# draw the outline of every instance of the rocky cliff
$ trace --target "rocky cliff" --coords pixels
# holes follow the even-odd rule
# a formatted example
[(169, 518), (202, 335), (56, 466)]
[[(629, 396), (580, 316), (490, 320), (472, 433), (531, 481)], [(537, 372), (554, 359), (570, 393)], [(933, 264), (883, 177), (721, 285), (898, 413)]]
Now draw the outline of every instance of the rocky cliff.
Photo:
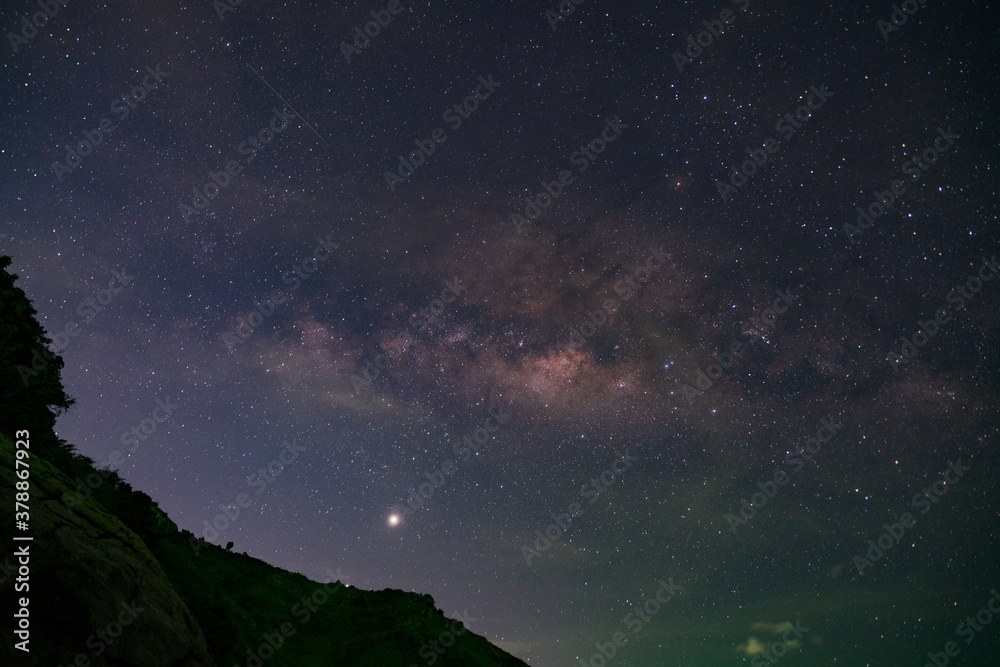
[[(0, 566), (0, 606), (3, 610), (4, 640), (0, 646), (0, 664), (19, 666), (91, 665), (95, 667), (198, 667), (214, 665), (198, 622), (175, 590), (164, 571), (143, 540), (93, 499), (84, 500), (70, 511), (60, 499), (72, 487), (68, 478), (38, 456), (29, 456), (30, 490), (28, 531), (16, 531), (18, 536), (31, 535), (33, 541), (15, 542), (15, 443), (0, 435)], [(30, 639), (27, 652), (16, 649), (11, 624), (22, 597), (28, 598)], [(19, 561), (27, 560), (28, 576), (17, 592)], [(15, 555), (27, 547), (28, 557)]]

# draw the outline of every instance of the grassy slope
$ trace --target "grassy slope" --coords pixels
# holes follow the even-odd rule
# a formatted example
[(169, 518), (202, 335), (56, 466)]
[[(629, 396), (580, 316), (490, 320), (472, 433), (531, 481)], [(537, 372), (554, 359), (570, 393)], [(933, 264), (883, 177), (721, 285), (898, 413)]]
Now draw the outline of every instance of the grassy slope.
[[(196, 558), (187, 531), (178, 532), (171, 521), (165, 529), (157, 524), (151, 498), (110, 476), (87, 502), (77, 504), (75, 511), (97, 516), (103, 513), (89, 508), (94, 501), (126, 525), (115, 522), (120, 539), (159, 562), (171, 583), (201, 625), (210, 652), (219, 667), (248, 664), (247, 649), (255, 649), (265, 642), (264, 633), (272, 633), (285, 620), (296, 630), (265, 663), (270, 667), (354, 666), (401, 667), (432, 665), (444, 667), (514, 667), (526, 664), (503, 652), (484, 639), (465, 630), (443, 655), (421, 650), (427, 640), (434, 640), (449, 629), (462, 630), (462, 625), (446, 619), (430, 597), (396, 590), (366, 591), (338, 584), (324, 586), (296, 573), (281, 570), (255, 558), (203, 543)], [(56, 499), (76, 486), (63, 471), (32, 452), (32, 481), (49, 498)], [(78, 455), (63, 463), (75, 480), (95, 471), (92, 461)], [(330, 597), (313, 612), (300, 602), (322, 589)], [(5, 454), (12, 460), (12, 442), (1, 437)]]
[[(461, 623), (450, 624), (430, 597), (389, 589), (375, 592), (334, 584), (325, 587), (301, 575), (278, 569), (252, 557), (226, 551), (208, 543), (196, 558), (183, 532), (159, 541), (153, 549), (177, 589), (217, 645), (208, 645), (220, 667), (247, 664), (247, 649), (264, 643), (263, 634), (286, 620), (296, 631), (267, 662), (268, 666), (356, 665), (360, 667), (385, 667), (429, 664), (419, 651), (427, 639), (436, 638), (451, 627), (462, 629)], [(454, 646), (438, 657), (434, 665), (477, 667), (523, 664), (467, 630), (460, 635)], [(322, 590), (328, 591), (330, 598), (313, 613), (301, 604), (302, 599)]]

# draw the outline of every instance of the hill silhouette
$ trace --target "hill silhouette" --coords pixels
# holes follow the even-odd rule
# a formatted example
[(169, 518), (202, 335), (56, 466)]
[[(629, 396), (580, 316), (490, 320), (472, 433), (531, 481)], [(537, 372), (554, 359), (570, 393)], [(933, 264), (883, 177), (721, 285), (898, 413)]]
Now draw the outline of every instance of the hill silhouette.
[[(63, 363), (37, 319), (35, 309), (7, 270), (12, 259), (0, 256), (0, 543), (15, 546), (0, 552), (0, 602), (5, 610), (17, 610), (27, 600), (28, 651), (19, 650), (12, 614), (3, 614), (4, 643), (0, 651), (0, 665), (52, 665), (164, 667), (239, 666), (313, 666), (408, 667), (428, 665), (476, 667), (512, 667), (526, 665), (468, 630), (460, 620), (448, 619), (429, 596), (395, 590), (365, 591), (336, 581), (334, 572), (322, 583), (206, 542), (177, 527), (147, 494), (134, 489), (113, 470), (102, 469), (54, 434), (55, 418), (74, 404), (60, 383)], [(28, 500), (28, 530), (20, 530), (14, 502)], [(32, 536), (32, 541), (14, 542), (14, 536)]]

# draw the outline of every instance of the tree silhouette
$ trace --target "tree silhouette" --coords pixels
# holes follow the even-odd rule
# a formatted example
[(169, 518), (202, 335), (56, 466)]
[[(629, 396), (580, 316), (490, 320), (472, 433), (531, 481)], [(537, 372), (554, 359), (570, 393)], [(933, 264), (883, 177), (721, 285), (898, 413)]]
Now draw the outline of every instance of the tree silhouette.
[(72, 457), (72, 449), (54, 436), (54, 426), (57, 416), (71, 407), (74, 401), (65, 393), (61, 380), (61, 373), (64, 363), (60, 356), (50, 350), (52, 343), (37, 319), (37, 313), (24, 291), (14, 285), (18, 277), (7, 270), (13, 260), (8, 256), (0, 256), (0, 431), (12, 439), (17, 430), (29, 430), (33, 448), (40, 448), (56, 458)]

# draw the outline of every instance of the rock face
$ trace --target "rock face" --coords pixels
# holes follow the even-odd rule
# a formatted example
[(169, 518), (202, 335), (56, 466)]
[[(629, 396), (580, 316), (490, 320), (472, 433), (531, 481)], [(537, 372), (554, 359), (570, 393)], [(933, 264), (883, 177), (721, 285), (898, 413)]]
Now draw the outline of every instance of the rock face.
[[(28, 457), (30, 474), (29, 531), (15, 531), (15, 444), (0, 435), (0, 609), (4, 610), (0, 624), (4, 638), (0, 645), (0, 664), (13, 666), (146, 667), (215, 667), (196, 619), (169, 582), (164, 570), (140, 538), (91, 498), (68, 510), (60, 500), (71, 487), (67, 477), (37, 456)], [(19, 598), (29, 597), (30, 639), (27, 653), (15, 648), (12, 613), (18, 608)], [(14, 552), (25, 545), (29, 548), (30, 588), (25, 592), (14, 591), (19, 564)], [(32, 542), (13, 542), (14, 533), (33, 536)]]

